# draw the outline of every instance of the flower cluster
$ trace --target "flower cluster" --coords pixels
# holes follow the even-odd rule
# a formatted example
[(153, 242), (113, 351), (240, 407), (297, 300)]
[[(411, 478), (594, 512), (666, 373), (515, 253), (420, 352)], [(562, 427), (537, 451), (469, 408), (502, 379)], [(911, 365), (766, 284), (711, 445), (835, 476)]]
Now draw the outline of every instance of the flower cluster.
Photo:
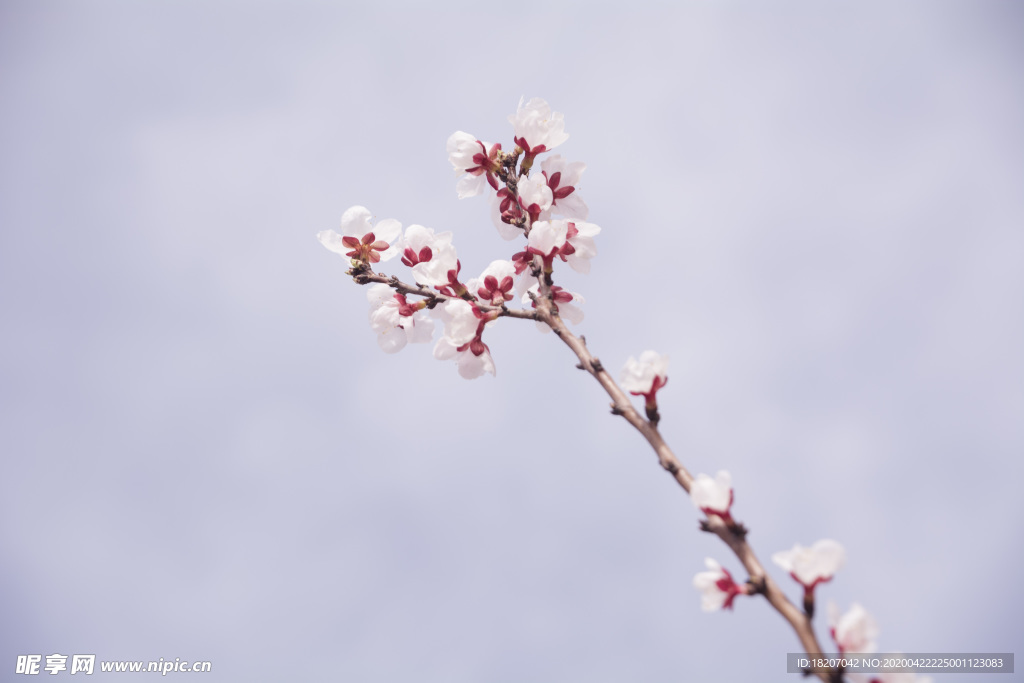
[[(487, 142), (461, 130), (450, 135), (445, 148), (457, 178), (456, 189), (459, 199), (490, 193), (499, 234), (506, 239), (524, 239), (524, 245), (506, 259), (494, 261), (476, 277), (465, 278), (450, 232), (438, 232), (415, 223), (402, 231), (402, 225), (392, 218), (373, 223), (371, 211), (356, 205), (343, 214), (340, 233), (330, 230), (317, 234), (324, 247), (350, 260), (350, 274), (360, 283), (378, 282), (369, 292), (371, 328), (377, 333), (379, 346), (390, 354), (412, 343), (432, 342), (436, 322), (443, 331), (434, 348), (434, 358), (455, 360), (460, 374), (468, 379), (495, 372), (495, 364), (482, 334), (500, 316), (534, 318), (544, 332), (550, 328), (537, 313), (538, 301), (546, 301), (550, 314), (577, 325), (582, 319), (582, 296), (553, 284), (555, 263), (566, 263), (576, 272), (587, 273), (596, 251), (595, 239), (601, 227), (586, 221), (589, 211), (579, 191), (581, 177), (587, 165), (555, 155), (542, 160), (539, 171), (531, 172), (536, 159), (568, 140), (562, 114), (553, 112), (544, 100), (537, 98), (521, 104), (509, 118), (512, 128), (512, 150), (504, 151), (500, 143)], [(373, 266), (397, 256), (410, 271), (414, 286), (374, 272)], [(512, 311), (508, 305), (519, 301), (524, 308)]]
[(737, 595), (748, 594), (748, 587), (736, 584), (730, 573), (712, 558), (706, 558), (705, 562), (708, 571), (699, 573), (694, 577), (693, 584), (702, 594), (702, 609), (709, 612), (719, 609), (732, 609), (734, 599)]

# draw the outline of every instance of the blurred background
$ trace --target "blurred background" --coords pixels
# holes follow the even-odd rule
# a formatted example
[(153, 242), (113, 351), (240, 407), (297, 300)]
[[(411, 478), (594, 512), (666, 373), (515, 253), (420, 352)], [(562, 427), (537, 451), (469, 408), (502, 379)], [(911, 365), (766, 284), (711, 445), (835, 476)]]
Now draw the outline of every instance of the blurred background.
[[(556, 280), (587, 297), (580, 332), (612, 371), (648, 347), (671, 356), (670, 383), (660, 394), (663, 433), (691, 472), (732, 472), (737, 515), (767, 566), (773, 552), (831, 537), (846, 545), (849, 561), (832, 583), (819, 587), (818, 633), (830, 651), (824, 605), (861, 603), (879, 621), (881, 652), (1021, 652), (1024, 440), (1024, 10), (1014, 2), (563, 3), (356, 4), (319, 2), (4, 2), (0, 3), (0, 481), (0, 672), (12, 679), (17, 654), (95, 654), (98, 660), (211, 660), (210, 681), (409, 681), (519, 683), (526, 681), (790, 681), (785, 654), (799, 649), (795, 634), (762, 600), (737, 600), (734, 613), (702, 613), (691, 581), (709, 555), (742, 579), (742, 568), (718, 540), (696, 530), (698, 514), (633, 429), (608, 414), (608, 399), (555, 338), (519, 321), (503, 320), (486, 334), (498, 374), (467, 382), (423, 345), (385, 356), (368, 325), (365, 293), (314, 237), (357, 203), (381, 217), (453, 231), (465, 274), (520, 249), (497, 236), (485, 198), (458, 200), (444, 142), (455, 129), (511, 147), (510, 115), (521, 96), (546, 98), (564, 116), (570, 139), (556, 151), (588, 165), (580, 190), (602, 232), (589, 277), (561, 268)], [(775, 568), (774, 577), (798, 599), (799, 587)]]

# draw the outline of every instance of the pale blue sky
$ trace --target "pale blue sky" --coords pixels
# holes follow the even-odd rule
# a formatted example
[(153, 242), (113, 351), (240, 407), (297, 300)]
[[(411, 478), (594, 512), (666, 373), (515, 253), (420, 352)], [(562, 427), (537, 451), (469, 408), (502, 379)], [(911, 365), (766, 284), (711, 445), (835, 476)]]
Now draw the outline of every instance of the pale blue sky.
[(661, 394), (664, 434), (691, 472), (732, 471), (736, 507), (763, 562), (775, 551), (830, 536), (847, 546), (848, 564), (819, 597), (863, 604), (879, 621), (884, 652), (1021, 651), (1024, 406), (1024, 92), (1021, 8), (1010, 2), (679, 3), (672, 5), (570, 3), (353, 7), (343, 2), (0, 2), (0, 441), (0, 605), (0, 670), (12, 671), (16, 654), (93, 653), (99, 658), (212, 660), (211, 681), (611, 682), (797, 680), (783, 671), (797, 638), (762, 601), (738, 600), (734, 614), (702, 614), (691, 580), (709, 554), (740, 575), (721, 543), (696, 531), (697, 513), (555, 337), (508, 319), (487, 332), (498, 374), (468, 383), (422, 346), (385, 356), (366, 322), (366, 295), (313, 237), (357, 203), (384, 217), (451, 231), (468, 274), (513, 251), (491, 225), (484, 199), (458, 201), (443, 143), (457, 129), (510, 145), (509, 115), (522, 95), (544, 97), (565, 116), (570, 140), (557, 151), (589, 165), (580, 188), (602, 230), (591, 274), (559, 280), (588, 298), (580, 331), (609, 368), (650, 347), (671, 356), (670, 384)]

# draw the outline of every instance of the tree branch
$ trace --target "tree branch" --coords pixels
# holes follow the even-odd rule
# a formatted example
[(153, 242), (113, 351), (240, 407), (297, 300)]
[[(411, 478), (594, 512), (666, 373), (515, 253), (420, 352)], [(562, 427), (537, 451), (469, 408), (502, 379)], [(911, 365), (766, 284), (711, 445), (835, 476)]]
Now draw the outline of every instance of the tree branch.
[[(654, 423), (641, 416), (627, 395), (618, 385), (596, 357), (592, 355), (582, 337), (572, 334), (558, 315), (550, 298), (538, 297), (536, 307), (538, 320), (546, 324), (575, 354), (579, 360), (577, 367), (585, 370), (598, 381), (612, 400), (612, 412), (625, 418), (648, 442), (657, 456), (660, 464), (689, 495), (694, 478), (678, 460), (660, 434)], [(823, 654), (809, 618), (790, 601), (768, 574), (745, 538), (745, 528), (731, 527), (717, 515), (710, 515), (702, 528), (716, 535), (729, 547), (746, 569), (752, 582), (769, 603), (792, 627), (805, 651), (812, 659)], [(819, 667), (811, 671), (825, 683), (834, 683), (841, 678), (836, 671)]]

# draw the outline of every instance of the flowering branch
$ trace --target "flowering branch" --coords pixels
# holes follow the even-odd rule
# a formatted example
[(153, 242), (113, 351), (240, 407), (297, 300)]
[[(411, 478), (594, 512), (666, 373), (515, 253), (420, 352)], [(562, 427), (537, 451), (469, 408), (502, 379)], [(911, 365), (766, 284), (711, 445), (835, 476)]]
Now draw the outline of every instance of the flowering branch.
[[(395, 276), (389, 276), (383, 273), (376, 273), (366, 263), (360, 263), (351, 268), (347, 273), (353, 277), (354, 283), (362, 285), (373, 283), (385, 284), (399, 293), (405, 295), (416, 295), (425, 297), (426, 309), (432, 309), (439, 304), (452, 300), (454, 298), (431, 291), (425, 287), (404, 283)], [(506, 317), (537, 320), (537, 313), (533, 311), (514, 309), (509, 309), (503, 305), (497, 306), (479, 305), (483, 309), (489, 311), (496, 311), (500, 317)]]
[[(649, 350), (627, 361), (618, 383), (588, 347), (584, 336), (574, 334), (567, 325), (581, 322), (583, 297), (554, 284), (555, 265), (563, 261), (578, 272), (588, 273), (600, 227), (587, 222), (589, 210), (577, 191), (585, 164), (551, 156), (534, 169), (537, 158), (567, 140), (562, 116), (540, 99), (533, 99), (508, 118), (515, 130), (512, 152), (458, 130), (447, 140), (447, 152), (458, 179), (456, 188), (460, 199), (491, 191), (492, 217), (500, 235), (507, 240), (526, 238), (526, 247), (507, 260), (495, 260), (477, 277), (465, 281), (450, 232), (438, 233), (419, 225), (410, 225), (403, 234), (399, 222), (389, 219), (372, 224), (369, 210), (353, 206), (341, 217), (342, 234), (324, 230), (317, 236), (326, 248), (350, 259), (349, 274), (357, 284), (369, 285), (370, 323), (384, 352), (395, 353), (408, 344), (432, 341), (435, 321), (443, 323), (444, 331), (434, 348), (434, 358), (455, 360), (460, 374), (470, 380), (496, 369), (482, 334), (501, 317), (533, 320), (542, 331), (552, 331), (578, 357), (577, 367), (591, 375), (611, 398), (611, 413), (622, 417), (646, 439), (662, 465), (704, 514), (699, 528), (720, 538), (738, 559), (750, 578), (738, 585), (728, 570), (709, 557), (706, 561), (707, 571), (696, 574), (694, 585), (701, 591), (704, 610), (732, 609), (738, 596), (761, 595), (790, 625), (811, 660), (823, 653), (812, 625), (817, 585), (830, 581), (845, 561), (843, 547), (829, 539), (775, 553), (771, 559), (803, 587), (803, 611), (793, 604), (765, 570), (746, 538), (748, 529), (732, 517), (733, 492), (731, 475), (723, 469), (713, 478), (705, 474), (691, 475), (660, 435), (657, 392), (666, 386), (668, 358)], [(859, 604), (841, 616), (833, 603), (829, 609), (830, 634), (840, 652), (874, 652), (877, 627)], [(374, 270), (373, 265), (398, 256), (412, 271), (414, 285)], [(818, 666), (804, 671), (828, 683), (839, 683), (843, 670)], [(644, 414), (640, 414), (629, 395), (644, 396)], [(508, 308), (516, 292), (525, 308)]]
[[(555, 333), (579, 358), (581, 367), (597, 380), (612, 399), (612, 413), (621, 416), (645, 438), (654, 450), (661, 465), (689, 495), (694, 485), (695, 479), (678, 460), (657, 429), (656, 421), (643, 418), (597, 358), (591, 354), (583, 339), (573, 334), (556, 315), (552, 315), (548, 306), (538, 306), (541, 321), (549, 325)], [(806, 653), (812, 657), (823, 654), (811, 625), (811, 617), (795, 607), (766, 572), (745, 538), (747, 530), (740, 525), (732, 524), (720, 515), (711, 514), (701, 525), (702, 530), (715, 534), (732, 550), (750, 576), (748, 594), (759, 593), (776, 609), (795, 631)], [(827, 683), (835, 680), (835, 673), (827, 669), (818, 669), (813, 672)]]

